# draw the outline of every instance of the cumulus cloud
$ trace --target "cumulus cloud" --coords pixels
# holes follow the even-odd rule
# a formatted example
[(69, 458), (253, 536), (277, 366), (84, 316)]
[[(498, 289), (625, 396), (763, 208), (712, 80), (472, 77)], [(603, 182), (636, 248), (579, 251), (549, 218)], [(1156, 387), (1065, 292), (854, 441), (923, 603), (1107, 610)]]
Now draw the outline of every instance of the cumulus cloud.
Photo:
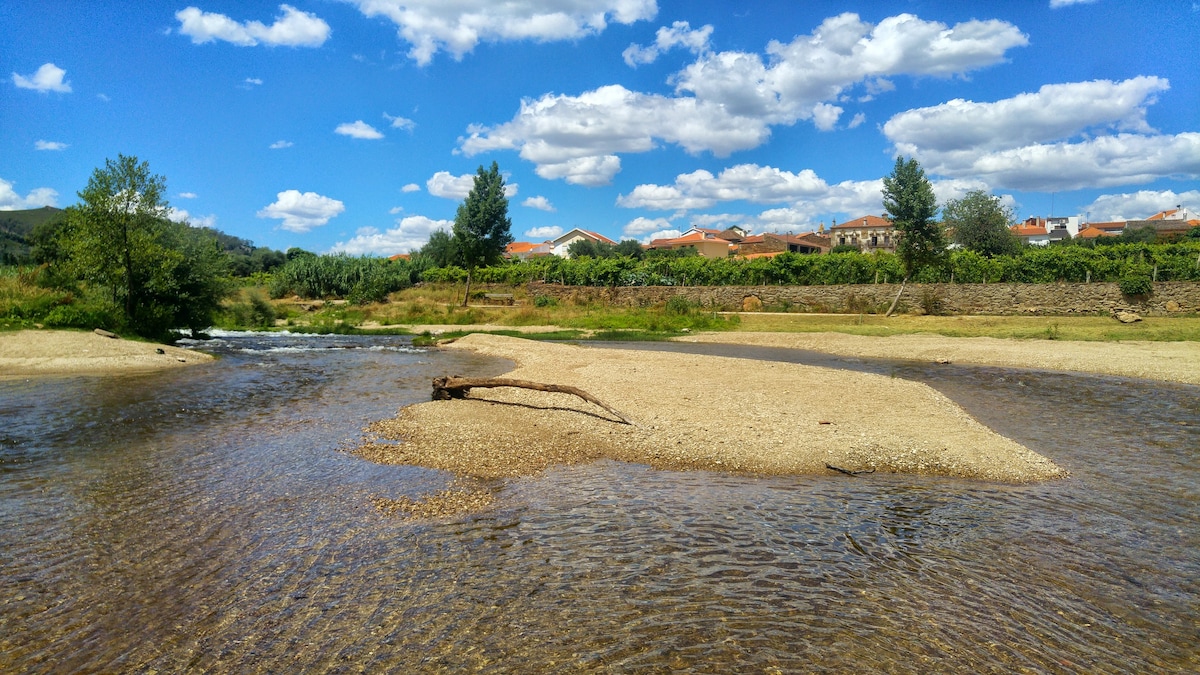
[(271, 149), (285, 149), (293, 146), (295, 144), (293, 142), (285, 140), (280, 140), (273, 143), (268, 147)]
[(404, 193), (420, 192), (421, 188), (418, 184), (414, 183), (410, 183), (405, 185), (400, 190)]
[(197, 193), (189, 192), (180, 192), (177, 196), (183, 199), (194, 199), (198, 197)]
[(1194, 210), (1200, 209), (1200, 190), (1192, 190), (1180, 193), (1170, 190), (1154, 191), (1149, 189), (1132, 193), (1110, 194), (1102, 195), (1088, 205), (1081, 208), (1081, 213), (1087, 213), (1090, 220), (1099, 222), (1143, 219), (1164, 210), (1169, 210), (1181, 206)]
[(540, 210), (553, 213), (557, 210), (547, 198), (539, 195), (528, 198), (522, 202), (523, 206)]
[[(462, 200), (467, 197), (474, 186), (475, 174), (467, 174), (455, 176), (445, 171), (438, 171), (426, 183), (426, 188), (431, 195), (449, 199)], [(514, 183), (505, 183), (505, 196), (510, 199), (516, 195), (518, 190), (518, 185)]]
[(12, 73), (12, 81), (17, 88), (31, 89), (44, 93), (51, 91), (63, 93), (68, 93), (72, 91), (70, 83), (64, 80), (66, 71), (51, 63), (45, 63), (34, 73), (28, 76), (23, 76), (15, 72)]
[(414, 120), (398, 116), (393, 116), (383, 112), (383, 117), (389, 122), (391, 127), (394, 128), (406, 130), (411, 132), (415, 128), (416, 124)]
[(656, 0), (533, 0), (522, 2), (498, 2), (482, 0), (351, 0), (366, 17), (385, 17), (397, 25), (399, 37), (411, 45), (408, 56), (422, 66), (427, 65), (438, 51), (447, 51), (456, 59), (460, 59), (480, 42), (534, 40), (543, 42), (576, 39), (602, 32), (611, 20), (624, 25), (651, 19), (657, 14)]
[(523, 235), (535, 241), (545, 241), (555, 239), (563, 234), (563, 228), (559, 226), (546, 226), (529, 229)]
[(331, 31), (327, 23), (313, 14), (299, 10), (283, 3), (280, 7), (281, 13), (270, 26), (258, 21), (239, 22), (223, 14), (206, 12), (192, 5), (175, 13), (175, 17), (180, 23), (179, 32), (190, 37), (194, 44), (202, 44), (219, 40), (242, 46), (254, 46), (260, 44), (271, 46), (320, 47), (328, 38)]
[(702, 53), (696, 61), (670, 79), (676, 87), (675, 96), (640, 93), (612, 84), (576, 96), (551, 94), (523, 102), (512, 120), (490, 127), (473, 125), (459, 142), (462, 153), (469, 155), (498, 150), (517, 150), (523, 159), (535, 163), (538, 176), (586, 186), (607, 185), (620, 169), (619, 154), (647, 152), (665, 142), (691, 153), (711, 152), (718, 157), (759, 146), (769, 138), (772, 126), (810, 120), (820, 129), (833, 129), (844, 109), (834, 104), (860, 83), (877, 94), (892, 85), (886, 77), (900, 75), (947, 76), (962, 74), (1002, 61), (1007, 50), (1028, 44), (1028, 38), (1010, 23), (996, 20), (963, 22), (952, 27), (905, 14), (885, 19), (875, 26), (864, 21), (850, 12), (826, 20), (811, 34), (787, 43), (769, 42), (765, 55), (741, 52)]
[(810, 169), (794, 173), (775, 168), (743, 163), (726, 169), (716, 176), (705, 169), (677, 176), (674, 185), (666, 186), (650, 184), (639, 185), (628, 195), (619, 196), (616, 203), (622, 207), (677, 211), (709, 208), (720, 202), (745, 201), (760, 203), (780, 203), (815, 197), (826, 193), (829, 186)]
[(194, 227), (200, 227), (215, 228), (218, 219), (214, 213), (206, 216), (192, 215), (186, 210), (172, 207), (168, 209), (167, 217), (174, 222), (185, 223)]
[(35, 149), (41, 151), (61, 151), (67, 149), (69, 145), (65, 143), (51, 141), (39, 140), (35, 142)]
[(418, 250), (427, 243), (431, 234), (437, 230), (449, 232), (454, 224), (452, 220), (436, 220), (421, 216), (409, 216), (397, 221), (397, 226), (382, 232), (375, 228), (368, 227), (359, 229), (354, 238), (344, 242), (337, 242), (329, 252), (334, 253), (342, 252), (354, 255), (372, 254), (389, 256)]
[(626, 224), (622, 231), (624, 238), (644, 238), (643, 243), (649, 242), (647, 235), (654, 235), (654, 238), (663, 238), (662, 231), (672, 230), (677, 234), (668, 236), (678, 236), (679, 231), (673, 228), (672, 224), (667, 218), (652, 218), (638, 217)]
[(352, 123), (343, 123), (337, 126), (335, 130), (337, 134), (349, 136), (354, 138), (374, 140), (383, 138), (385, 136), (375, 128), (361, 120), (358, 120)]
[(707, 25), (693, 31), (688, 21), (676, 21), (669, 27), (662, 27), (657, 30), (655, 43), (645, 46), (631, 44), (622, 54), (625, 63), (631, 67), (654, 62), (660, 55), (676, 47), (685, 47), (694, 54), (708, 52), (713, 26)]
[(22, 197), (15, 191), (13, 182), (0, 178), (0, 211), (21, 210), (37, 208), (44, 206), (55, 206), (58, 194), (55, 190), (47, 187), (37, 188)]
[(316, 227), (322, 226), (345, 210), (343, 202), (312, 192), (302, 193), (295, 189), (278, 192), (276, 201), (256, 213), (259, 218), (281, 219), (281, 229), (299, 233), (304, 233)]
[(1146, 108), (1155, 102), (1157, 93), (1169, 89), (1169, 83), (1163, 78), (1143, 76), (1121, 82), (1095, 81), (1044, 86), (1037, 91), (990, 103), (955, 100), (934, 107), (911, 110), (895, 115), (882, 128), (900, 154), (915, 156), (929, 172), (951, 177), (977, 177), (996, 187), (1047, 192), (1148, 182), (1167, 176), (1200, 177), (1200, 133), (1188, 132), (1175, 135), (1157, 134), (1146, 122)]

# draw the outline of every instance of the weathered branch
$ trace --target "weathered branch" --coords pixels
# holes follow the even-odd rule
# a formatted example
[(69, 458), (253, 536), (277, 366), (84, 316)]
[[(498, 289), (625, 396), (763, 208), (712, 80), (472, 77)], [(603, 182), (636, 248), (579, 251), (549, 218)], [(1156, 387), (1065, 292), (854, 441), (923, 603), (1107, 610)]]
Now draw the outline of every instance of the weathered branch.
[(855, 476), (874, 473), (875, 469), (873, 468), (869, 470), (849, 470), (826, 463), (826, 468), (832, 470), (851, 476)]
[(504, 378), (468, 378), (455, 376), (433, 378), (432, 400), (449, 400), (453, 398), (465, 398), (471, 388), (513, 387), (545, 392), (570, 394), (596, 405), (618, 418), (624, 424), (633, 424), (625, 416), (581, 389), (572, 386), (540, 383), (529, 381)]

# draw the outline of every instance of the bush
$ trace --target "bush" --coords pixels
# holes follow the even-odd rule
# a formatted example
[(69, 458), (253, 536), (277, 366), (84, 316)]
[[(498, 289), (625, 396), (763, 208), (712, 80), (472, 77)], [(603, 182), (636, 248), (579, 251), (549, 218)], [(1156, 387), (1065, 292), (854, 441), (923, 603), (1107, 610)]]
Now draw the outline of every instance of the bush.
[(1149, 275), (1134, 272), (1121, 277), (1118, 283), (1120, 289), (1123, 295), (1131, 297), (1142, 297), (1151, 295), (1153, 292), (1153, 287), (1151, 279)]
[(559, 304), (557, 299), (551, 296), (545, 295), (539, 295), (534, 298), (534, 306), (539, 308), (552, 307), (556, 306)]

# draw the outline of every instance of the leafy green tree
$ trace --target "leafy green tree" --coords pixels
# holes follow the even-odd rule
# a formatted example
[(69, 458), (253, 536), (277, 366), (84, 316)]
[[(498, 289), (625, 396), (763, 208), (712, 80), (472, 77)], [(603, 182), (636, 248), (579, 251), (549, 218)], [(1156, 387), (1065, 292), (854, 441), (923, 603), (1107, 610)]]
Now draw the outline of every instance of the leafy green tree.
[(919, 163), (913, 158), (905, 159), (898, 156), (892, 173), (883, 178), (883, 204), (898, 233), (897, 254), (901, 262), (905, 276), (900, 290), (888, 311), (889, 316), (893, 313), (907, 280), (926, 267), (944, 267), (948, 259), (947, 245), (943, 230), (936, 220), (937, 204), (931, 185)]
[(126, 327), (145, 337), (166, 338), (171, 328), (205, 328), (226, 291), (224, 283), (228, 262), (213, 234), (169, 221), (165, 178), (151, 173), (148, 164), (130, 156), (118, 155), (118, 160), (106, 160), (105, 167), (96, 169), (79, 195), (81, 203), (68, 209), (66, 225), (54, 235), (53, 256), (67, 277), (105, 291), (113, 305), (121, 308)]
[(615, 250), (616, 255), (629, 257), (640, 261), (644, 256), (645, 251), (640, 243), (634, 239), (626, 239), (621, 241), (616, 245)]
[(458, 207), (453, 227), (453, 238), (467, 275), (463, 307), (469, 298), (472, 274), (477, 268), (499, 261), (507, 245), (514, 240), (510, 232), (511, 221), (507, 214), (508, 202), (503, 178), (500, 174), (497, 163), (493, 162), (489, 171), (480, 166), (475, 177), (473, 187), (463, 204)]
[(419, 254), (428, 258), (432, 267), (445, 267), (456, 264), (459, 258), (456, 242), (449, 232), (441, 230), (435, 230), (430, 236), (429, 241), (420, 249)]
[(953, 233), (953, 241), (961, 247), (988, 256), (1017, 254), (1021, 242), (1009, 229), (1015, 218), (1011, 209), (1002, 203), (998, 197), (981, 190), (968, 192), (963, 198), (949, 201), (942, 208), (944, 228)]

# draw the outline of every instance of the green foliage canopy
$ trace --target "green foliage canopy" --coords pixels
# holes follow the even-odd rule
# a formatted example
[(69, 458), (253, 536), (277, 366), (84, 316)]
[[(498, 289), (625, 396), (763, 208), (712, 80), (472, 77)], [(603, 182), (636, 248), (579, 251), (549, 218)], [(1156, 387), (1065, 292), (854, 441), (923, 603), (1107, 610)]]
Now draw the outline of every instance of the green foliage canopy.
[(968, 192), (963, 198), (948, 201), (943, 207), (943, 226), (953, 233), (953, 241), (963, 248), (987, 256), (1014, 254), (1020, 247), (1020, 241), (1009, 228), (1015, 219), (1011, 208), (1003, 204), (998, 197), (981, 190)]
[(897, 157), (893, 172), (884, 178), (883, 204), (898, 233), (897, 252), (904, 268), (906, 278), (915, 276), (925, 267), (940, 268), (944, 266), (948, 255), (944, 233), (936, 219), (937, 205), (932, 187), (923, 170), (915, 159)]
[(453, 227), (453, 239), (463, 265), (470, 272), (478, 267), (499, 261), (507, 245), (514, 240), (510, 232), (511, 221), (507, 214), (508, 205), (503, 178), (500, 174), (497, 163), (493, 162), (488, 171), (480, 166), (475, 177), (473, 187), (464, 202), (458, 208)]

